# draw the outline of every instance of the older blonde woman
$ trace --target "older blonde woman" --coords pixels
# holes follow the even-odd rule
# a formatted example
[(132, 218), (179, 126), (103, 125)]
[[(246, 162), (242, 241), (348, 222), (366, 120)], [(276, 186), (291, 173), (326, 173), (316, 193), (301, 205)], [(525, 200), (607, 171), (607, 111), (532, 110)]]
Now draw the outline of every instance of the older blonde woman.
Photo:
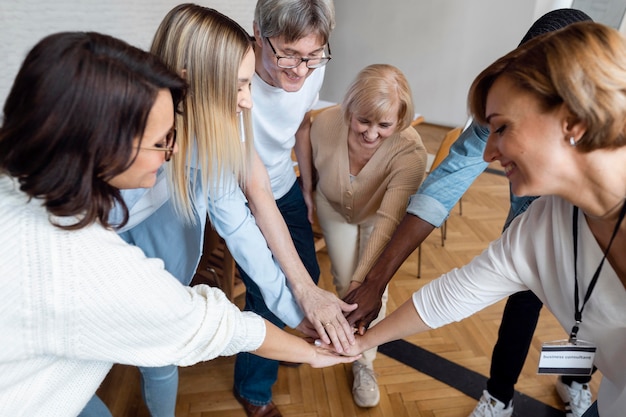
[[(314, 167), (318, 178), (315, 200), (318, 219), (324, 235), (331, 264), (331, 271), (338, 294), (342, 297), (349, 291), (352, 281), (361, 282), (389, 240), (404, 215), (409, 198), (417, 189), (423, 178), (427, 156), (426, 150), (416, 130), (410, 126), (414, 114), (411, 90), (408, 81), (399, 69), (391, 65), (377, 64), (364, 68), (349, 87), (342, 104), (324, 111), (313, 119), (310, 136)], [(370, 349), (360, 361), (353, 363), (353, 398), (360, 407), (373, 407), (378, 403), (380, 396), (373, 369), (376, 349)], [(385, 290), (378, 320), (384, 318), (387, 294)]]

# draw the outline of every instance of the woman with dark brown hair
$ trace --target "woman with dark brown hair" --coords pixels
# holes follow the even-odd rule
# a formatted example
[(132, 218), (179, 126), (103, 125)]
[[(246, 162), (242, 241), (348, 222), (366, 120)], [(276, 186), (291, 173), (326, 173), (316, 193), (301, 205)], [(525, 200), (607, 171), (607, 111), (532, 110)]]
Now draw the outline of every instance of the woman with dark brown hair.
[(3, 124), (0, 130), (0, 239), (0, 286), (2, 290), (0, 332), (3, 336), (0, 354), (0, 408), (6, 416), (76, 416), (90, 399), (114, 362), (144, 366), (185, 365), (247, 350), (274, 359), (306, 362), (318, 367), (347, 361), (280, 330), (255, 314), (241, 312), (220, 290), (202, 285), (191, 288), (182, 285), (164, 269), (162, 260), (147, 258), (142, 251), (124, 242), (112, 228), (108, 213), (115, 203), (127, 214), (119, 189), (153, 186), (158, 168), (176, 152), (174, 114), (186, 88), (185, 82), (153, 56), (112, 37), (95, 33), (68, 32), (47, 36), (32, 49), (24, 61), (5, 104)]

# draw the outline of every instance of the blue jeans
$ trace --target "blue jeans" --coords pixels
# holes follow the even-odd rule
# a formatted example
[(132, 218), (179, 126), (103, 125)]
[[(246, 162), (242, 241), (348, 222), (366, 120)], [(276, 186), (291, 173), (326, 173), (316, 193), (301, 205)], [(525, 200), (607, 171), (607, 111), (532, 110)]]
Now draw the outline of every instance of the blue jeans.
[[(178, 381), (178, 367), (174, 365), (160, 367), (138, 367), (141, 373), (142, 393), (144, 401), (152, 417), (174, 417), (177, 393)], [(79, 417), (112, 417), (110, 411), (100, 398), (94, 395), (80, 414)]]
[(107, 407), (104, 403), (98, 396), (94, 394), (94, 395), (89, 401), (81, 412), (77, 417), (112, 417), (112, 415)]
[[(282, 215), (288, 228), (296, 249), (303, 263), (313, 280), (317, 283), (319, 279), (320, 271), (315, 251), (313, 231), (307, 217), (307, 208), (297, 181), (287, 194), (276, 201), (278, 208)], [(242, 397), (254, 405), (264, 405), (270, 403), (272, 398), (272, 387), (277, 378), (279, 361), (266, 359), (250, 353), (244, 352), (238, 354), (235, 362), (234, 379), (234, 389)], [(259, 288), (249, 276), (238, 266), (242, 280), (246, 286), (246, 300), (244, 310), (255, 312), (280, 328), (284, 328), (285, 324), (270, 311), (264, 302)]]

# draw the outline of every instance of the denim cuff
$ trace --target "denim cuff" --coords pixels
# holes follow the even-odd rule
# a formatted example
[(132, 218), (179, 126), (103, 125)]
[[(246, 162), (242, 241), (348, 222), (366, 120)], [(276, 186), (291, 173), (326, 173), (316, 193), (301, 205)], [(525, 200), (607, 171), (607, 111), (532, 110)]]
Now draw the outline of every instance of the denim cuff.
[(431, 224), (436, 227), (440, 227), (449, 215), (449, 211), (437, 200), (425, 194), (413, 194), (410, 198), (406, 212), (414, 215)]

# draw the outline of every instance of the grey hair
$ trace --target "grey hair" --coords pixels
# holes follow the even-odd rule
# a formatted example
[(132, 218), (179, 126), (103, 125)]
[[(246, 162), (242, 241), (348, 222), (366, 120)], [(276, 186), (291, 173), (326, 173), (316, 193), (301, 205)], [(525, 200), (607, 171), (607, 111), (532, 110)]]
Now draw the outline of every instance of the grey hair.
[(335, 14), (333, 0), (258, 0), (254, 15), (254, 21), (259, 30), (262, 37), (275, 37), (282, 36), (286, 42), (294, 42), (312, 33), (317, 33), (322, 37), (323, 43), (328, 43), (331, 33), (335, 26)]

